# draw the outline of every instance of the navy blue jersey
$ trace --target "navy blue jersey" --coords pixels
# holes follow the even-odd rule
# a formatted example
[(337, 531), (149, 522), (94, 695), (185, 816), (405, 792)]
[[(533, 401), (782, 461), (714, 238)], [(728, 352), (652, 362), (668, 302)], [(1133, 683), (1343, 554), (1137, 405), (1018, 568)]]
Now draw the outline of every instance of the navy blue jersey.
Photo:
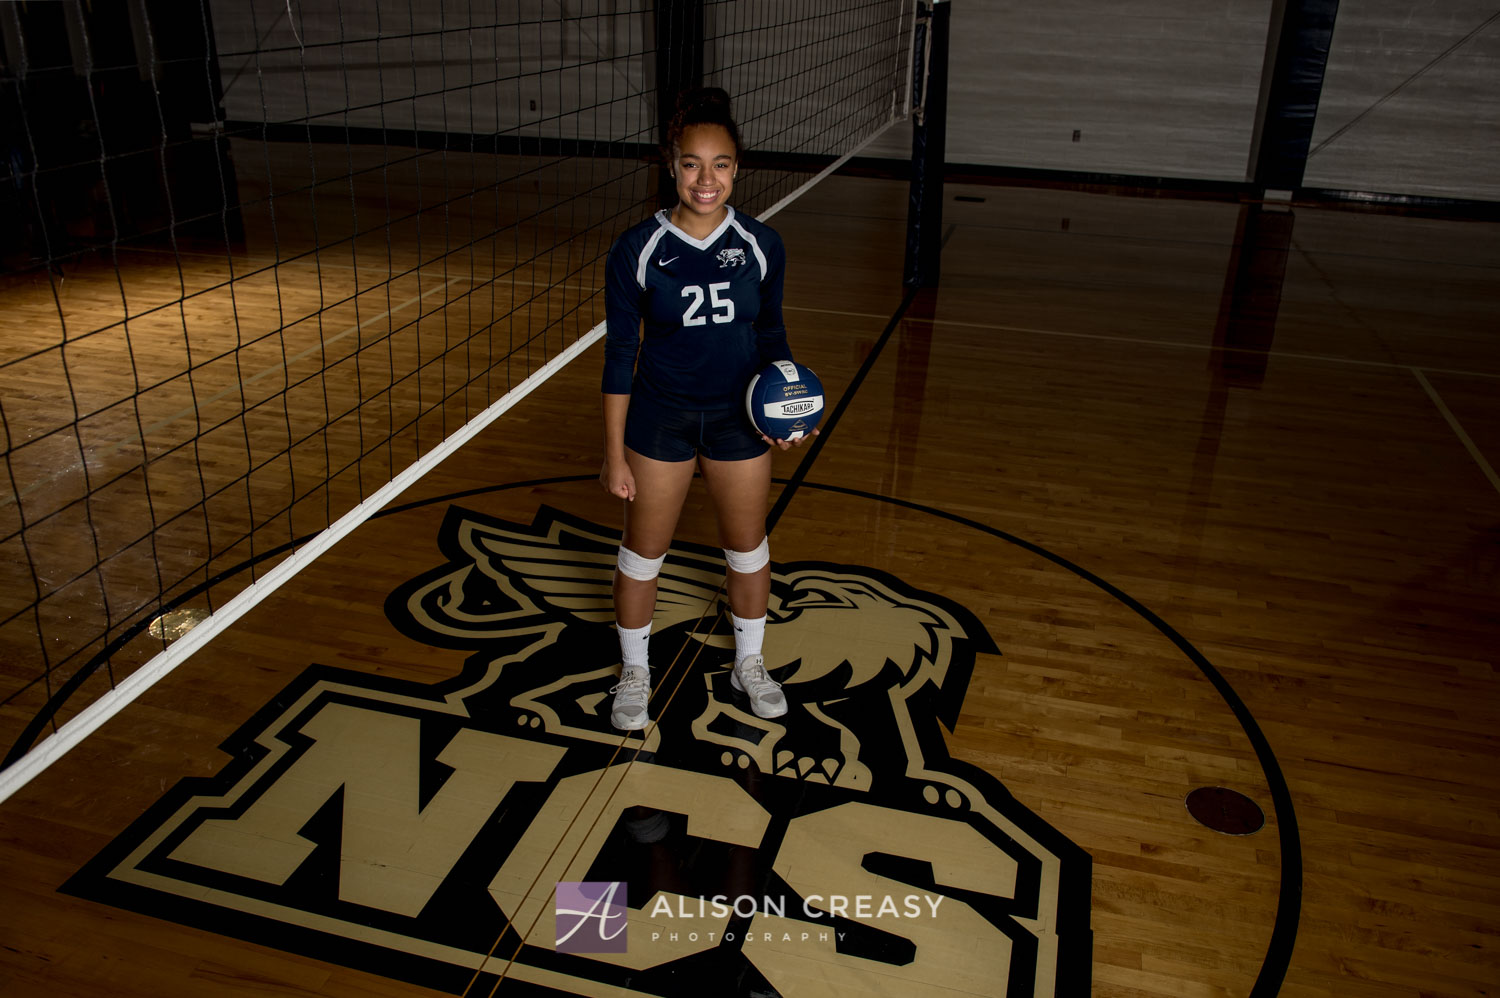
[[(771, 361), (790, 358), (782, 312), (785, 253), (780, 238), (770, 227), (728, 209), (724, 221), (704, 240), (695, 239), (674, 225), (665, 210), (632, 227), (617, 240), (608, 259), (606, 282), (606, 339), (602, 392), (609, 394), (645, 393), (664, 403), (683, 409), (702, 411), (741, 406), (748, 382), (760, 368)], [(639, 336), (644, 319), (644, 342)]]

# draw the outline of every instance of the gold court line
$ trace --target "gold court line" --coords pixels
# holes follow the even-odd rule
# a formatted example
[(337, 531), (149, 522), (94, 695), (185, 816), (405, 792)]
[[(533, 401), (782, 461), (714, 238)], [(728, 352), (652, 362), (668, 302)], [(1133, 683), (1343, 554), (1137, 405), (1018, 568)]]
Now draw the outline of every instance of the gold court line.
[[(908, 313), (902, 321), (921, 322), (936, 326), (953, 326), (1050, 336), (1204, 351), (1217, 351), (1264, 356), (1272, 358), (1317, 361), (1340, 364), (1494, 379), (1500, 379), (1500, 373), (1437, 368), (1383, 361), (1373, 361), (1297, 352), (1221, 346), (1094, 333), (1075, 332), (912, 316)], [(830, 309), (784, 305), (784, 311), (800, 311), (884, 320), (890, 317), (867, 313)]]
[[(628, 775), (629, 767), (633, 765), (660, 722), (662, 716), (704, 649), (704, 642), (698, 642), (698, 646), (668, 696), (667, 700), (643, 734), (640, 744), (630, 749), (631, 755), (626, 764), (626, 771), (607, 796), (603, 805), (568, 862), (572, 863), (587, 844), (589, 835), (604, 816), (613, 797)], [(583, 799), (579, 812), (561, 832), (556, 843), (542, 864), (531, 885), (521, 899), (521, 904), (531, 897), (541, 877), (571, 831), (611, 768), (630, 743), (630, 733), (622, 732), (618, 743), (608, 762), (601, 769), (593, 787)], [(509, 973), (521, 950), (545, 914), (546, 902), (526, 930), (518, 933), (520, 941), (497, 976), (497, 980), (487, 997), (492, 998)], [(717, 605), (719, 598), (725, 591), (722, 581), (714, 596), (707, 602), (698, 620), (684, 638), (673, 658), (664, 671), (663, 679), (674, 669), (711, 609)], [(505, 932), (503, 928), (462, 993), (463, 998), (467, 997), (483, 970), (495, 957), (495, 951)], [(714, 623), (708, 628), (710, 636), (722, 613), (716, 610)], [(506, 916), (507, 927), (517, 925), (513, 919)], [(556, 884), (547, 895), (549, 899), (555, 896)], [(653, 694), (661, 691), (660, 686)]]
[[(682, 683), (689, 674), (705, 646), (700, 641), (698, 646), (668, 697), (667, 702), (644, 734), (640, 745), (631, 750), (632, 754), (626, 765), (627, 772), (621, 775), (614, 788), (610, 791), (601, 808), (569, 860), (569, 864), (576, 859), (579, 853), (586, 845), (590, 834), (604, 816), (612, 799), (628, 775), (629, 767), (634, 764), (650, 735), (660, 723), (661, 715), (675, 696)], [(526, 893), (522, 898), (523, 903), (532, 896), (532, 891), (537, 887), (540, 877), (547, 867), (578, 819), (611, 768), (629, 742), (629, 733), (622, 733), (621, 739), (609, 761), (601, 770), (593, 788), (585, 798), (579, 812), (559, 836), (558, 840)], [(517, 932), (521, 937), (519, 943), (507, 959), (505, 967), (498, 975), (496, 983), (486, 998), (493, 998), (500, 985), (508, 975), (520, 952), (539, 923), (545, 916), (546, 903), (545, 901), (530, 926), (522, 933)], [(707, 615), (709, 609), (715, 605), (725, 588), (722, 582), (713, 599), (705, 604), (704, 610), (694, 628), (685, 636), (684, 641), (665, 671), (669, 673), (678, 663), (697, 630)], [(465, 998), (482, 970), (494, 957), (494, 951), (503, 935), (502, 929), (501, 937), (497, 937), (488, 954), (464, 991)], [(548, 899), (555, 897), (556, 885), (548, 893)], [(508, 926), (517, 924), (511, 919), (507, 918)], [(715, 624), (721, 615), (716, 611)], [(709, 635), (713, 630), (713, 625), (710, 625)]]
[(1465, 448), (1494, 488), (1500, 493), (1500, 478), (1464, 429), (1462, 425), (1445, 404), (1441, 397), (1425, 376), (1421, 369), (1411, 368), (1412, 373)]

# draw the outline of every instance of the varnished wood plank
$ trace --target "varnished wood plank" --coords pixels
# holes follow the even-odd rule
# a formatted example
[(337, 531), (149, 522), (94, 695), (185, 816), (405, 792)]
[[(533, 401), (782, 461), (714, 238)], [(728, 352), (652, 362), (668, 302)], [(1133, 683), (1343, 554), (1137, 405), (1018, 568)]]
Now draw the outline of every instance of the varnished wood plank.
[[(1278, 333), (1259, 389), (1226, 387), (1210, 351), (1233, 229), (1233, 207), (973, 188), (983, 205), (954, 204), (944, 287), (901, 322), (772, 535), (773, 559), (872, 567), (969, 608), (1001, 652), (978, 658), (947, 750), (1001, 781), (1017, 800), (1092, 855), (1093, 994), (1113, 996), (1246, 995), (1260, 969), (1285, 868), (1267, 782), (1242, 728), (1203, 674), (1139, 614), (1059, 563), (944, 518), (814, 486), (890, 496), (999, 529), (1093, 573), (1159, 615), (1227, 677), (1262, 726), (1288, 780), (1301, 834), (1304, 908), (1283, 995), (1302, 998), (1478, 997), (1496, 977), (1500, 832), (1496, 817), (1494, 552), (1485, 524), (1497, 498), (1407, 367), (1427, 363), (1483, 375), (1498, 371), (1482, 303), (1494, 301), (1493, 227), (1298, 212), (1303, 251), (1289, 268)], [(466, 652), (429, 647), (393, 630), (382, 604), (393, 587), (442, 561), (434, 545), (444, 502), (373, 521), (2, 809), (7, 867), (32, 871), (6, 888), (7, 986), (19, 994), (117, 993), (125, 980), (154, 995), (245, 987), (278, 993), (408, 992), (371, 975), (55, 893), (55, 888), (180, 778), (217, 773), (229, 760), (215, 747), (312, 662), (429, 684), (458, 674)], [(788, 313), (797, 354), (841, 397), (901, 296), (895, 272), (902, 188), (838, 179), (776, 222), (789, 244)], [(589, 474), (597, 467), (597, 355), (561, 375), (408, 494), (410, 502), (518, 480)], [(526, 523), (542, 502), (611, 528), (619, 510), (591, 481), (468, 496), (461, 503), (485, 514)], [(1242, 790), (1267, 811), (1267, 827), (1240, 839), (1195, 824), (1181, 803), (1189, 789), (1216, 783)], [(1433, 378), (1484, 441), (1490, 439), (1481, 377)], [(715, 538), (704, 496), (693, 491), (679, 536), (711, 546)], [(1439, 276), (1452, 292), (1437, 317), (1421, 318), (1426, 283)], [(789, 478), (800, 455), (777, 457), (776, 475)]]

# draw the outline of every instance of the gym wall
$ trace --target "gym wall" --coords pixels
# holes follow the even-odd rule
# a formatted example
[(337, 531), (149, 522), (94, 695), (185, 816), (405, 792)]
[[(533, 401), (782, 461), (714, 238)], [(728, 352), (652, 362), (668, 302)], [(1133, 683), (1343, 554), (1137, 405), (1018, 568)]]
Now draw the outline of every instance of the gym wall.
[(1332, 48), (1304, 183), (1311, 187), (1500, 201), (1500, 6), (1488, 0), (1340, 0)]
[[(1272, 0), (1058, 0), (1045, 4), (1005, 0), (952, 0), (947, 157), (948, 162), (1082, 172), (1233, 181), (1244, 181), (1255, 119)], [(867, 155), (900, 156), (901, 140), (891, 131)]]
[[(953, 0), (947, 160), (952, 163), (1104, 174), (1241, 182), (1246, 180), (1273, 0), (1059, 0), (1043, 5), (1008, 0)], [(1351, 191), (1500, 201), (1500, 21), (1495, 3), (1462, 0), (1340, 0), (1304, 186)], [(865, 154), (893, 158), (909, 156), (910, 128), (887, 131)]]

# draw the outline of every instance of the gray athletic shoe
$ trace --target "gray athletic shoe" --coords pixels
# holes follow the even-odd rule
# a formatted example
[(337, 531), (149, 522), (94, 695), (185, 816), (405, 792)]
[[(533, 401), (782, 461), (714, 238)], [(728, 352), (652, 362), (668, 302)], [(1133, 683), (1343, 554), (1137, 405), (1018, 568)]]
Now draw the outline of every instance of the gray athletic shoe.
[(747, 693), (753, 711), (759, 718), (768, 719), (784, 715), (787, 710), (787, 702), (780, 684), (770, 679), (765, 668), (763, 655), (750, 655), (736, 663), (731, 674), (731, 684), (735, 689)]
[(649, 670), (645, 668), (632, 667), (623, 669), (621, 679), (610, 691), (614, 696), (611, 715), (612, 724), (619, 729), (628, 731), (642, 729), (649, 724), (648, 704), (650, 693)]

